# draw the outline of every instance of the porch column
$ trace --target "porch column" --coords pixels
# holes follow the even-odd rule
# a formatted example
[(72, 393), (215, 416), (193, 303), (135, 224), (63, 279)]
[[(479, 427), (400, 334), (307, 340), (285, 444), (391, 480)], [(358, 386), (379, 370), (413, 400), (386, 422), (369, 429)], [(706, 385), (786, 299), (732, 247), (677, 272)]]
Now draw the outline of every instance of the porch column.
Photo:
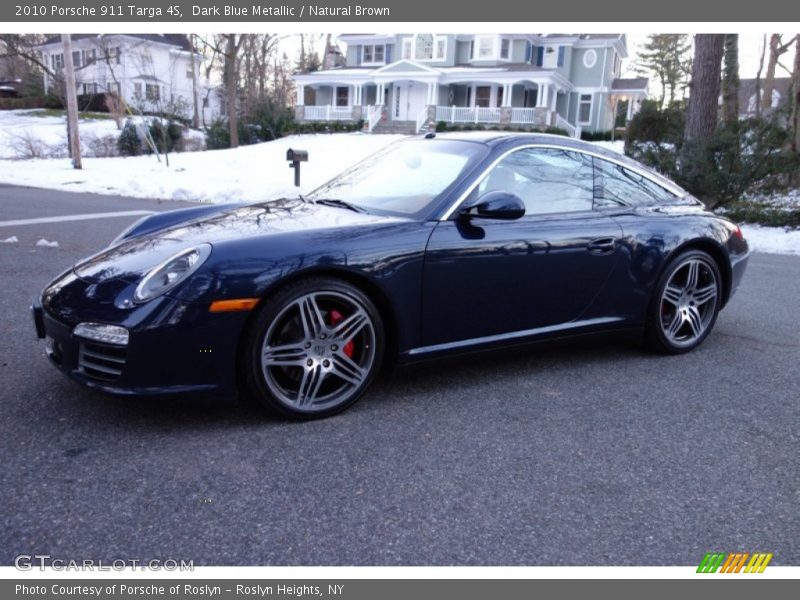
[(544, 83), (545, 84), (539, 84), (538, 89), (536, 107), (546, 107), (549, 88), (548, 84)]
[(512, 105), (513, 84), (505, 84), (503, 94), (503, 101), (502, 106), (507, 107), (513, 106)]
[(378, 82), (376, 92), (376, 105), (384, 105), (384, 86), (383, 82)]
[(628, 99), (627, 111), (626, 122), (630, 121), (632, 119), (633, 113), (633, 106), (634, 100), (632, 97)]
[(305, 86), (303, 84), (299, 84), (296, 91), (297, 93), (296, 105), (301, 106), (305, 105), (304, 104), (304, 97), (305, 95), (304, 90)]

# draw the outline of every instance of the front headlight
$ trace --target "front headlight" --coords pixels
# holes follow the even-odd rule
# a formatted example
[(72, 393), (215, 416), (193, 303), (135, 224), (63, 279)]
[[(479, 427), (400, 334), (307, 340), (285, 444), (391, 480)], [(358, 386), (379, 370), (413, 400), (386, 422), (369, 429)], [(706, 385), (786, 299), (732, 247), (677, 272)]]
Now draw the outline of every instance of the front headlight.
[(181, 251), (154, 268), (145, 276), (136, 288), (134, 295), (134, 301), (138, 303), (146, 302), (165, 293), (179, 284), (200, 267), (211, 253), (211, 244), (202, 244), (195, 247)]

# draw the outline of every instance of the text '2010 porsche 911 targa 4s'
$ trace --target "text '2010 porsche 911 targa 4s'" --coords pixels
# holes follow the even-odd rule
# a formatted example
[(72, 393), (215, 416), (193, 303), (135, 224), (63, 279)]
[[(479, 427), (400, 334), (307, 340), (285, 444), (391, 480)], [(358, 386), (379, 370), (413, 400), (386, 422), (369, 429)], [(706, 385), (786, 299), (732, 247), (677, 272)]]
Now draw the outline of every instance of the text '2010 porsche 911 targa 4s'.
[(427, 136), (400, 141), (349, 169), (307, 196), (254, 204), (206, 205), (148, 216), (127, 229), (109, 247), (71, 267), (49, 284), (32, 306), (38, 334), (45, 339), (48, 357), (59, 369), (88, 386), (114, 394), (145, 395), (188, 392), (230, 395), (242, 390), (283, 415), (301, 418), (328, 416), (351, 405), (364, 393), (382, 366), (462, 352), (605, 331), (640, 330), (651, 348), (666, 353), (685, 353), (701, 344), (740, 282), (750, 253), (738, 225), (710, 212), (678, 186), (628, 158), (590, 144), (561, 137), (533, 134), (476, 133)]

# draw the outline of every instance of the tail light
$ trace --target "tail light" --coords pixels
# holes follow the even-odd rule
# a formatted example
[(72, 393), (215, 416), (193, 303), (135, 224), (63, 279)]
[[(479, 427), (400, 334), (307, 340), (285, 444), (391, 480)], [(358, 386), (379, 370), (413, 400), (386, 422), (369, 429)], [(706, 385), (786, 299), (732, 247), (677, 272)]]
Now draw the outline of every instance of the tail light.
[(736, 224), (736, 227), (732, 235), (740, 241), (744, 241), (744, 238), (743, 233), (740, 226)]

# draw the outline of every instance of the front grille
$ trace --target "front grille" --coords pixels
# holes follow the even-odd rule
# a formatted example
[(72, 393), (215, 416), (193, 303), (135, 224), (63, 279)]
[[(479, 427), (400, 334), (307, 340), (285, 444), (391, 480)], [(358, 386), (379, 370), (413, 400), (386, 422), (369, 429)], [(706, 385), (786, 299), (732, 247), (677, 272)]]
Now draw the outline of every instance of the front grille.
[(121, 376), (126, 360), (127, 348), (86, 342), (82, 342), (79, 349), (78, 366), (79, 371), (87, 376), (100, 381), (113, 381)]

